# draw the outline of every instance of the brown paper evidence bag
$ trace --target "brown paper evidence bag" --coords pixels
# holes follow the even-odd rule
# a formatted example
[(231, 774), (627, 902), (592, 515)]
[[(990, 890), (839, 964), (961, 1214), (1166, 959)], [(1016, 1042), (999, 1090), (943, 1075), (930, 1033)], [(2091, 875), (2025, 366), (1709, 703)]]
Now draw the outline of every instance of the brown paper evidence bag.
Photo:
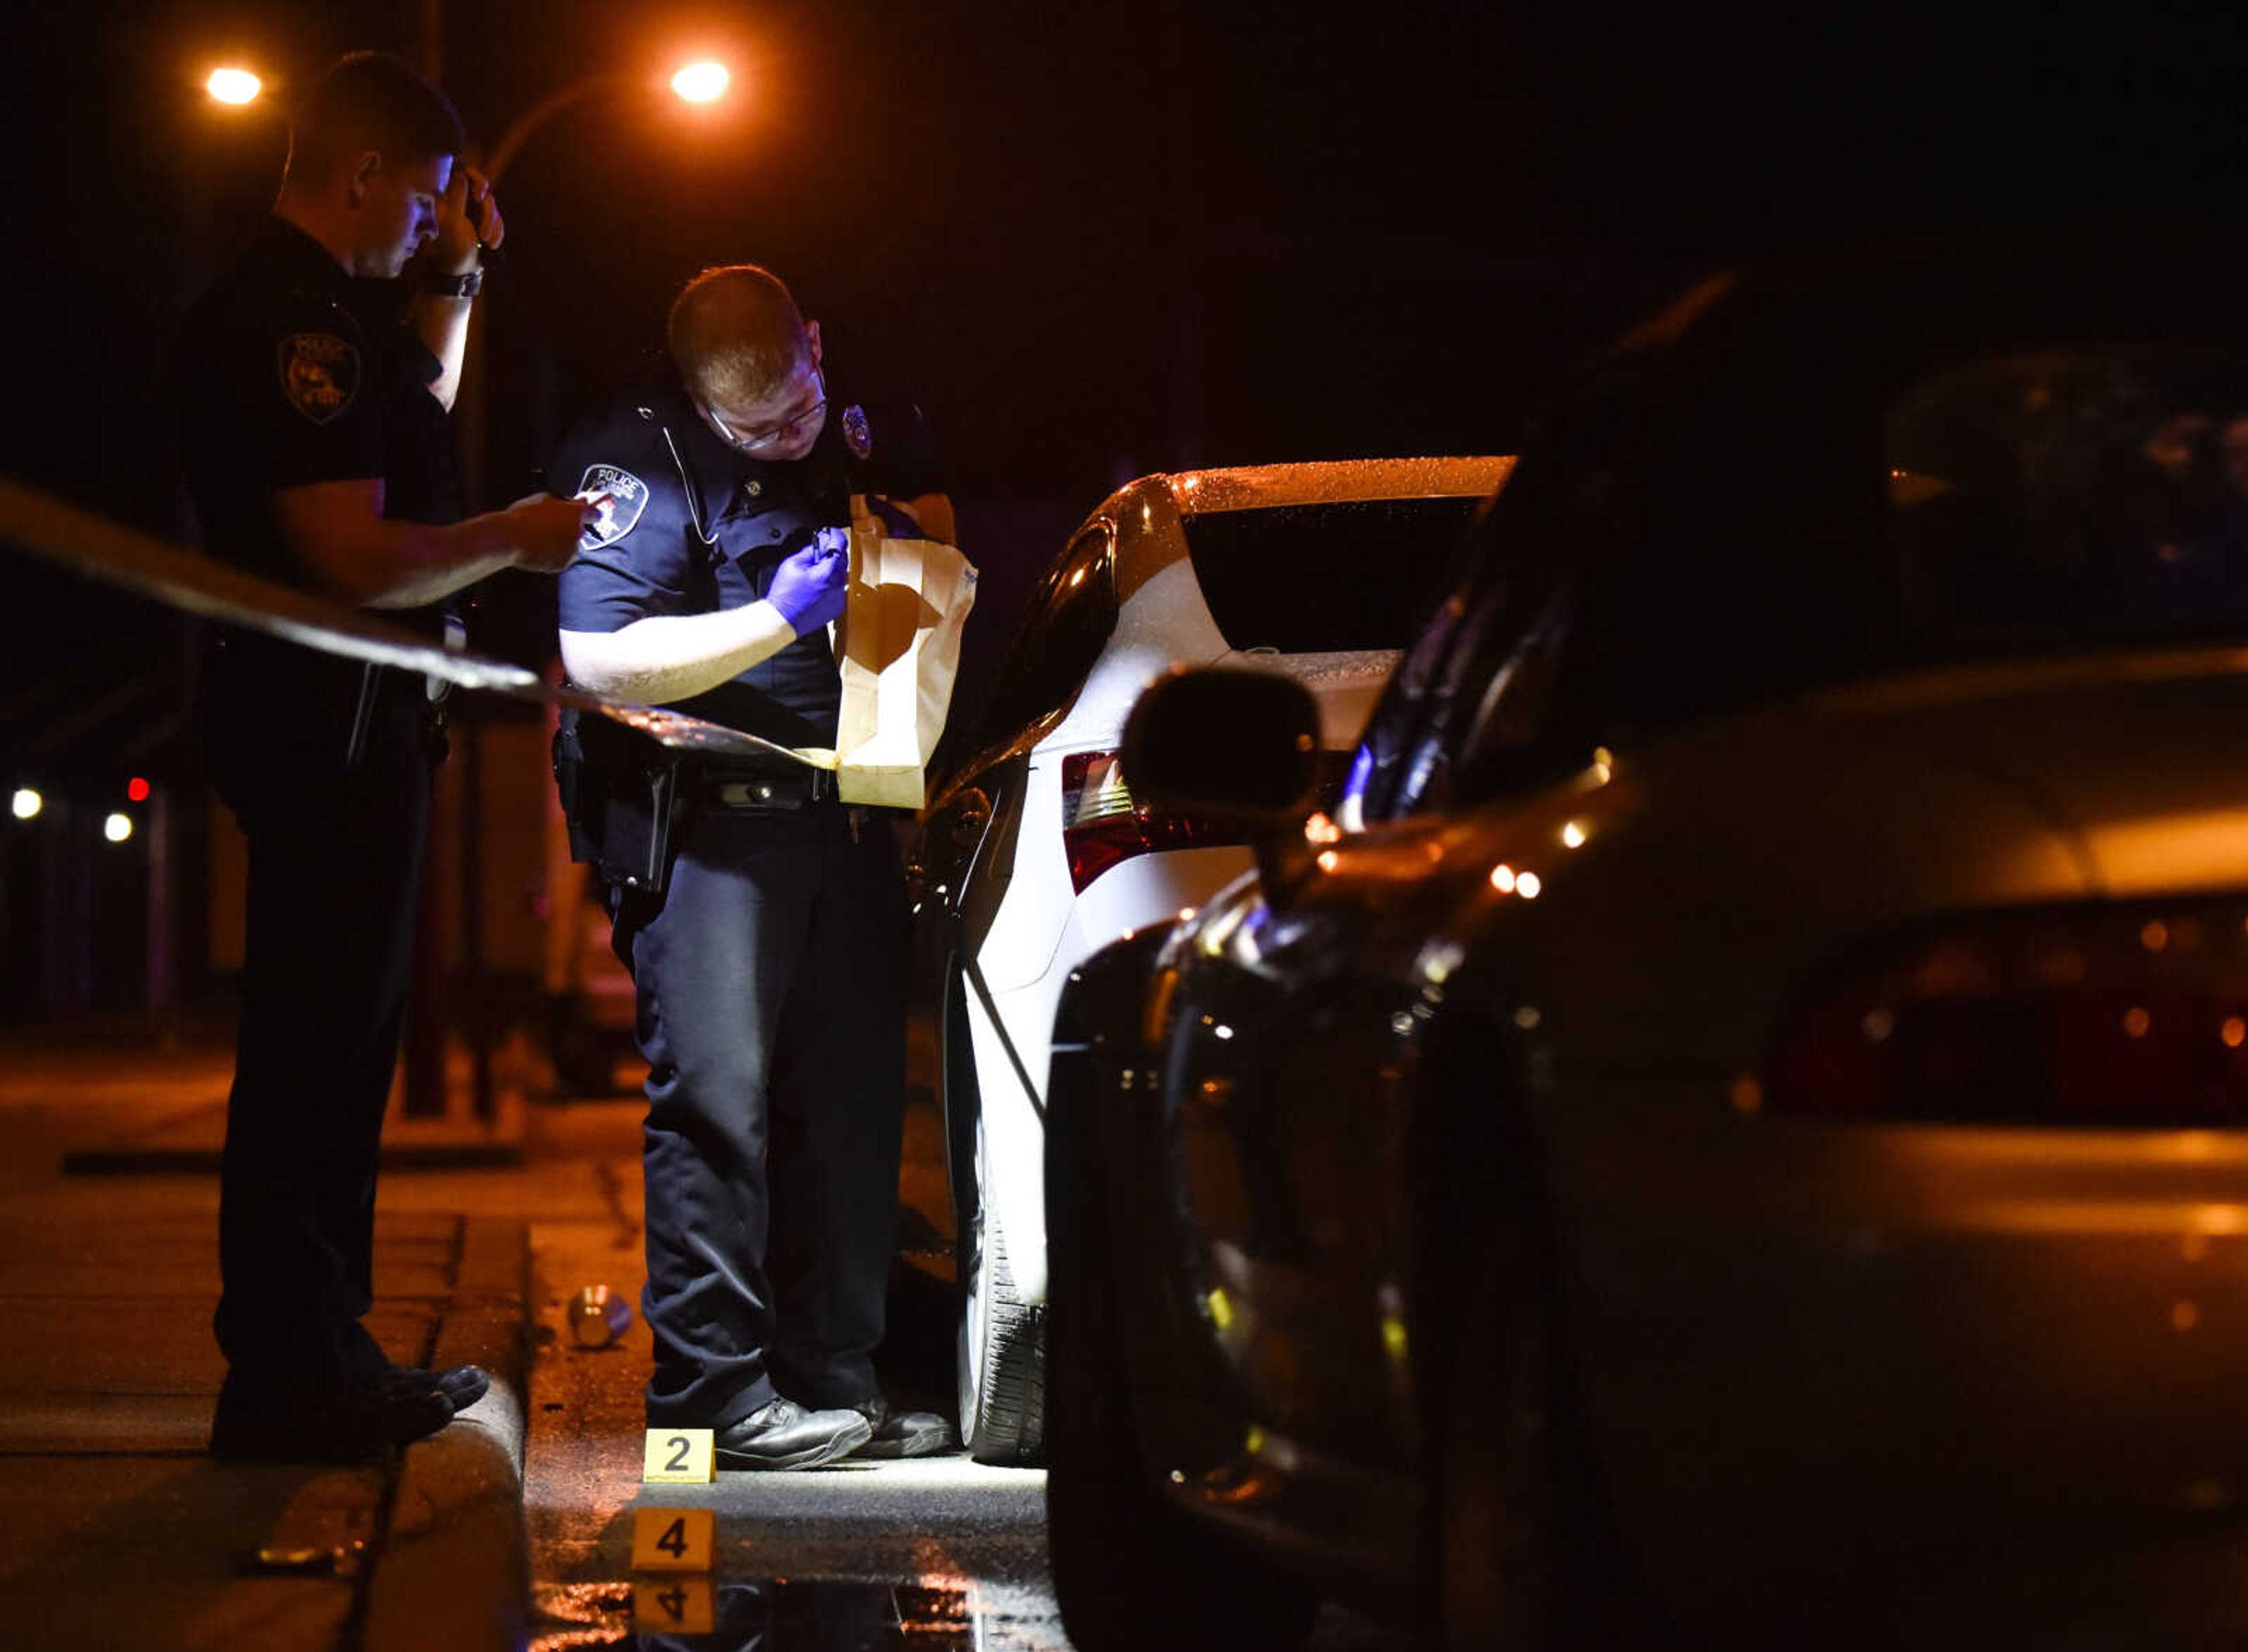
[(849, 803), (918, 810), (925, 805), (926, 770), (942, 733), (958, 669), (963, 626), (975, 598), (977, 572), (957, 548), (930, 539), (892, 538), (860, 495), (853, 497), (846, 609), (835, 637), (840, 681), (840, 705), (835, 752), (799, 752), (806, 761), (837, 769), (839, 797)]

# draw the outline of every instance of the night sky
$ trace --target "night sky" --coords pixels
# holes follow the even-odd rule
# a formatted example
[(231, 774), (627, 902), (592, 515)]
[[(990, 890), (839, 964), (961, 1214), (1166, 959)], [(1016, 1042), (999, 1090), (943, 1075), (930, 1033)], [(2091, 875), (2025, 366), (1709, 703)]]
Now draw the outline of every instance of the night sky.
[[(488, 286), (490, 504), (526, 491), (559, 429), (658, 344), (668, 296), (703, 264), (751, 259), (778, 270), (826, 330), (832, 362), (915, 394), (935, 422), (985, 590), (971, 641), (1002, 636), (1032, 566), (1120, 479), (1161, 468), (1374, 454), (1507, 450), (1569, 367), (1711, 264), (1801, 243), (2156, 204), (2238, 212), (2248, 166), (2248, 8), (2223, 4), (1668, 8), (1658, 23), (1621, 7), (1401, 3), (1381, 6), (778, 3), (705, 8), (514, 0), (401, 0), (394, 4), (50, 6), (15, 24), (8, 264), (19, 399), (10, 471), (148, 528), (182, 529), (161, 395), (171, 319), (271, 201), (290, 93), (343, 49), (387, 45), (440, 69), (477, 143), (487, 146), (544, 94), (593, 72), (653, 72), (698, 49), (734, 65), (735, 97), (712, 119), (625, 86), (584, 99), (538, 128), (505, 176), (506, 264)], [(16, 591), (43, 613), (0, 676), (0, 736), (74, 682), (101, 648), (139, 648), (146, 615), (18, 566)], [(490, 593), (485, 647), (527, 658), (549, 641), (544, 592), (507, 575)], [(202, 72), (231, 56), (267, 73), (275, 103), (229, 116), (202, 97)]]

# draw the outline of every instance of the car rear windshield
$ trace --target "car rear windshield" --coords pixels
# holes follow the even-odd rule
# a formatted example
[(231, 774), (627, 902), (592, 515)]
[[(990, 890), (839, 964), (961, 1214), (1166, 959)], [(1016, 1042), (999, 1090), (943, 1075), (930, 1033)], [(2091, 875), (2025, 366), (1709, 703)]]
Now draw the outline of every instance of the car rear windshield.
[(1441, 594), (1459, 538), (1478, 501), (1471, 497), (1423, 497), (1390, 500), (1325, 502), (1199, 515), (1185, 521), (1185, 536), (1199, 586), (1223, 636), (1237, 650), (1269, 649), (1288, 654), (1402, 648)]

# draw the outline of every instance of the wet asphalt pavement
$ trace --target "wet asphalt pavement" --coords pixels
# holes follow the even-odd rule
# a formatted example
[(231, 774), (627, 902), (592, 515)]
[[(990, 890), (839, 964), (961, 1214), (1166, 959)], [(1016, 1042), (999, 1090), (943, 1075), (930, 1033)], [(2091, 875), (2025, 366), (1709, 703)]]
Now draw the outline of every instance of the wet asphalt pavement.
[[(841, 1649), (901, 1645), (1057, 1649), (1066, 1647), (1046, 1580), (1042, 1472), (981, 1466), (958, 1452), (908, 1462), (847, 1463), (810, 1472), (721, 1474), (710, 1485), (643, 1485), (643, 1388), (648, 1367), (648, 1339), (636, 1315), (620, 1340), (601, 1349), (580, 1347), (565, 1323), (569, 1298), (594, 1283), (635, 1304), (642, 1281), (637, 1162), (620, 1156), (595, 1165), (607, 1210), (532, 1224), (537, 1348), (530, 1395), (524, 1504), (533, 1550), (534, 1648), (617, 1646)], [(936, 1408), (936, 1379), (949, 1372), (942, 1284), (901, 1264), (884, 1377), (895, 1400)], [(663, 1577), (632, 1571), (634, 1513), (644, 1508), (714, 1511), (716, 1536), (710, 1573)], [(619, 1145), (635, 1146), (636, 1129), (627, 1128)]]
[[(524, 1496), (532, 1553), (534, 1652), (586, 1647), (758, 1649), (758, 1652), (872, 1652), (872, 1649), (1066, 1652), (1047, 1572), (1042, 1470), (978, 1465), (959, 1452), (908, 1462), (852, 1462), (802, 1472), (725, 1472), (708, 1485), (643, 1484), (645, 1383), (649, 1343), (637, 1316), (612, 1347), (581, 1347), (565, 1323), (570, 1297), (595, 1283), (635, 1305), (642, 1281), (636, 1107), (620, 1102), (579, 1107), (569, 1135), (616, 1148), (586, 1162), (599, 1195), (531, 1223), (537, 1350), (529, 1397)], [(893, 1285), (890, 1337), (881, 1356), (885, 1385), (895, 1402), (949, 1411), (951, 1320), (949, 1287), (932, 1273), (901, 1262)], [(634, 1513), (646, 1509), (713, 1511), (716, 1539), (709, 1573), (657, 1574), (632, 1569)], [(909, 1210), (942, 1209), (942, 1184), (932, 1120), (909, 1118), (903, 1193)], [(1320, 1652), (1402, 1652), (1408, 1643), (1352, 1614), (1330, 1607), (1312, 1643)]]

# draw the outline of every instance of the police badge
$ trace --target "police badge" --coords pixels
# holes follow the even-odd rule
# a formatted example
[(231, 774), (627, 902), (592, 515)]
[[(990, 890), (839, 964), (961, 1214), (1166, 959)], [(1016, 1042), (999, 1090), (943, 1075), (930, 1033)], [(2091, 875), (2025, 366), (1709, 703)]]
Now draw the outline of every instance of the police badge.
[(647, 483), (629, 472), (613, 465), (597, 464), (588, 468), (574, 497), (584, 501), (601, 500), (594, 516), (580, 537), (580, 552), (591, 552), (618, 542), (632, 531), (645, 509), (649, 491)]
[(341, 415), (352, 403), (360, 385), (360, 358), (355, 347), (345, 339), (327, 332), (298, 332), (281, 340), (278, 363), (280, 383), (290, 405), (310, 422), (322, 426)]
[(862, 461), (869, 457), (872, 449), (871, 435), (867, 417), (862, 406), (852, 405), (845, 409), (842, 417), (842, 429), (846, 442), (855, 457)]

